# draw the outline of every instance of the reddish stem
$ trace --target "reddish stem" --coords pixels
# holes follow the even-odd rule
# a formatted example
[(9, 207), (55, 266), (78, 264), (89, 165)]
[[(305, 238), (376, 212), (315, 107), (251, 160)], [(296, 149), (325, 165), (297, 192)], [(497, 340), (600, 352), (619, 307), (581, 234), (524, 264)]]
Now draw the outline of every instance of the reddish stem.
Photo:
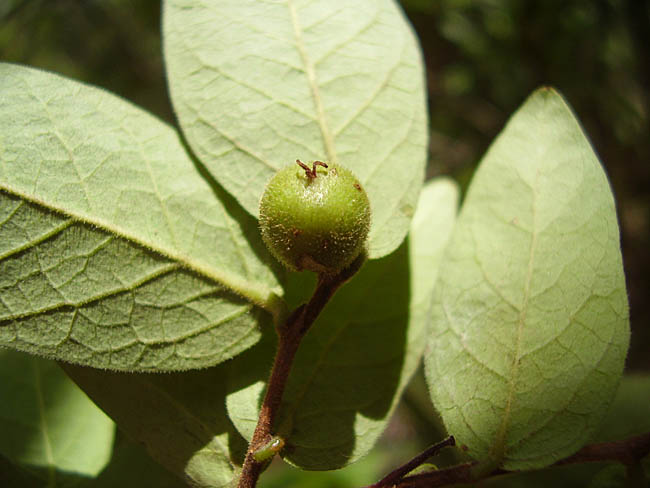
[(278, 346), (263, 402), (260, 411), (257, 424), (244, 461), (239, 481), (238, 488), (254, 488), (260, 475), (267, 463), (257, 461), (254, 455), (256, 451), (269, 442), (273, 434), (273, 429), (279, 410), (286, 385), (297, 350), (302, 339), (322, 310), (340, 286), (350, 279), (358, 270), (365, 259), (365, 255), (360, 257), (347, 268), (337, 275), (320, 275), (316, 288), (313, 295), (308, 303), (299, 307), (290, 315), (285, 324), (277, 327), (278, 339)]
[[(629, 468), (638, 467), (639, 462), (650, 453), (650, 432), (642, 435), (618, 441), (593, 444), (584, 447), (573, 455), (557, 462), (553, 466), (572, 464), (578, 464), (590, 462), (618, 462)], [(465, 463), (443, 469), (404, 477), (398, 480), (392, 485), (396, 488), (430, 488), (465, 483), (476, 482), (496, 476), (512, 473), (499, 469), (477, 479), (472, 469), (477, 463)]]
[(423, 464), (427, 460), (436, 454), (445, 447), (455, 445), (455, 440), (453, 436), (449, 436), (449, 437), (438, 443), (428, 448), (411, 460), (390, 473), (378, 482), (365, 488), (387, 488), (395, 486), (401, 479), (416, 468)]
[[(265, 464), (257, 461), (254, 457), (254, 452), (270, 440), (274, 423), (277, 416), (289, 374), (300, 340), (289, 334), (280, 334), (275, 358), (264, 399), (259, 413), (258, 422), (255, 430), (243, 465), (238, 488), (254, 488)], [(301, 306), (297, 311), (299, 318), (303, 316), (305, 307)], [(303, 321), (298, 319), (295, 323)], [(296, 316), (295, 311), (292, 317)]]

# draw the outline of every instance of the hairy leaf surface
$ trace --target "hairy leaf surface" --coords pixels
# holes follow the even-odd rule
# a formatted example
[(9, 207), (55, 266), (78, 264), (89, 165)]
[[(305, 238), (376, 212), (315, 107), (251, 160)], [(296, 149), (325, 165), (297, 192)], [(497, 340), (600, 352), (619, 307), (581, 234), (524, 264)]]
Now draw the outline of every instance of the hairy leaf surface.
[(299, 159), (315, 159), (341, 163), (355, 172), (368, 193), (374, 215), (370, 236), (370, 257), (382, 257), (398, 247), (407, 233), (422, 181), (427, 145), (424, 79), (419, 50), (413, 34), (394, 0), (365, 0), (353, 2), (338, 0), (263, 2), (252, 0), (167, 0), (164, 11), (164, 46), (172, 101), (188, 142), (212, 174), (255, 217), (264, 186), (276, 170)]
[(76, 385), (72, 383), (54, 362), (5, 349), (0, 349), (0, 437), (0, 454), (24, 468), (32, 469), (47, 482), (47, 486), (59, 486), (62, 475), (71, 474), (94, 477), (104, 468), (111, 456), (115, 427), (112, 421), (88, 399)]
[(554, 90), (540, 89), (519, 109), (487, 153), (473, 179), (439, 273), (431, 319), (433, 325), (425, 362), (431, 396), (449, 431), (476, 458), (511, 470), (542, 467), (575, 452), (595, 433), (614, 395), (623, 367), (629, 339), (628, 310), (614, 200), (604, 171), (569, 107)]
[(45, 72), (8, 64), (0, 64), (0, 344), (45, 356), (105, 368), (136, 370), (185, 369), (213, 365), (253, 345), (259, 338), (258, 324), (263, 308), (276, 313), (278, 284), (266, 263), (268, 257), (258, 237), (256, 222), (234, 204), (223, 191), (209, 184), (198, 172), (174, 131), (155, 118), (106, 92)]
[(229, 422), (225, 409), (225, 383), (224, 364), (204, 370), (164, 374), (130, 373), (105, 371), (64, 363), (63, 368), (72, 378), (129, 436), (145, 446), (151, 457), (180, 477), (189, 480), (192, 486), (210, 488), (227, 487), (236, 474), (247, 445)]
[[(359, 273), (340, 290), (305, 337), (297, 354), (284, 397), (277, 434), (287, 439), (282, 456), (293, 464), (306, 469), (332, 469), (341, 467), (358, 459), (370, 450), (385, 427), (404, 388), (418, 365), (426, 340), (426, 324), (433, 284), (444, 246), (451, 232), (456, 213), (457, 191), (455, 184), (445, 179), (426, 185), (422, 193), (409, 239), (391, 256), (366, 263)], [(273, 335), (234, 360), (230, 394), (227, 401), (229, 415), (239, 430), (246, 438), (250, 438), (255, 427), (258, 410), (274, 351)], [(301, 282), (295, 284), (294, 293), (304, 300), (310, 287)]]

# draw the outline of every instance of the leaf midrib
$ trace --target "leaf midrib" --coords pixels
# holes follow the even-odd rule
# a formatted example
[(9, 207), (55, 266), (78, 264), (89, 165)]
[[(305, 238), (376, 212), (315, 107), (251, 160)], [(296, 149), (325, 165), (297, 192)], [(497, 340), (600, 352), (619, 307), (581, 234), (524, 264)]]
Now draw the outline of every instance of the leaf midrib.
[[(495, 442), (491, 450), (492, 457), (500, 464), (506, 453), (506, 440), (511, 417), (512, 407), (513, 402), (517, 385), (521, 355), (521, 351), (523, 331), (527, 316), (534, 262), (538, 236), (537, 207), (536, 209), (537, 195), (534, 187), (531, 187), (532, 193), (532, 230), (527, 269), (523, 300), (517, 324), (517, 332), (514, 357), (511, 365), (510, 378), (503, 418), (496, 437)], [(539, 177), (539, 170), (536, 176)]]
[(42, 200), (10, 186), (5, 183), (0, 183), (0, 190), (34, 204), (42, 208), (84, 224), (99, 228), (115, 236), (139, 245), (169, 259), (177, 264), (229, 289), (275, 316), (281, 313), (279, 301), (274, 293), (264, 286), (251, 283), (231, 273), (220, 271), (203, 263), (172, 249), (168, 249), (147, 241), (120, 228), (110, 222), (80, 214)]
[(309, 86), (315, 106), (319, 126), (323, 141), (324, 146), (328, 161), (335, 164), (338, 162), (333, 137), (326, 119), (325, 111), (316, 76), (315, 67), (308, 54), (304, 43), (303, 34), (296, 9), (294, 4), (294, 0), (287, 0), (287, 6), (289, 10), (297, 48), (303, 63)]

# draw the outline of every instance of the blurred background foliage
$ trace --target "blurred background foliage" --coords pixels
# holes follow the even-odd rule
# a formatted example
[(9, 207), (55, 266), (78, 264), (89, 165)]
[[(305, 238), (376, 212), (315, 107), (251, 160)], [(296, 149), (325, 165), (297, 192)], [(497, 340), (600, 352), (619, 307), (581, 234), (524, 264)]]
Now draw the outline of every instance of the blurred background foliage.
[[(646, 0), (555, 0), (537, 1), (501, 0), (404, 0), (400, 1), (421, 42), (427, 72), (431, 139), (427, 176), (452, 175), (465, 189), (481, 156), (512, 113), (538, 85), (555, 85), (574, 108), (608, 173), (617, 199), (633, 332), (627, 372), (650, 372), (650, 125), (650, 2)], [(50, 70), (112, 91), (175, 125), (173, 113), (167, 93), (160, 39), (160, 2), (156, 0), (0, 0), (0, 59)], [(444, 435), (428, 399), (423, 379), (417, 376), (378, 448), (362, 462), (335, 473), (306, 473), (276, 463), (262, 479), (261, 487), (356, 487), (369, 484)], [(140, 487), (155, 486), (181, 486), (156, 466), (141, 459), (140, 448), (119, 437), (115, 447), (114, 461), (93, 484), (77, 479), (69, 485)], [(560, 468), (498, 481), (503, 486), (545, 486), (562, 478), (570, 486), (593, 479), (593, 486), (616, 486), (622, 472), (612, 467), (590, 466), (575, 469)], [(0, 457), (0, 485), (9, 486), (43, 486), (40, 481), (27, 481), (34, 474), (16, 470)], [(125, 470), (137, 469), (141, 475), (129, 477), (133, 484), (118, 481)], [(453, 461), (442, 457), (440, 463)]]

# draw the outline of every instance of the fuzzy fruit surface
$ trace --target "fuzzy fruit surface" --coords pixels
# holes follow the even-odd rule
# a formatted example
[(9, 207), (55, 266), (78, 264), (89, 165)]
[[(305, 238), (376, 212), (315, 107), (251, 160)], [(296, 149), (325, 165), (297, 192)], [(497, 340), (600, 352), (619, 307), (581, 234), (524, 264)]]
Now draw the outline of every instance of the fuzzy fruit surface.
[(343, 269), (364, 251), (370, 224), (370, 207), (368, 197), (357, 179), (351, 171), (339, 165), (330, 164), (327, 168), (314, 165), (314, 171), (310, 172), (298, 165), (294, 164), (282, 169), (269, 181), (260, 202), (260, 226), (263, 239), (274, 256), (291, 270), (309, 270), (319, 273), (334, 274)]

